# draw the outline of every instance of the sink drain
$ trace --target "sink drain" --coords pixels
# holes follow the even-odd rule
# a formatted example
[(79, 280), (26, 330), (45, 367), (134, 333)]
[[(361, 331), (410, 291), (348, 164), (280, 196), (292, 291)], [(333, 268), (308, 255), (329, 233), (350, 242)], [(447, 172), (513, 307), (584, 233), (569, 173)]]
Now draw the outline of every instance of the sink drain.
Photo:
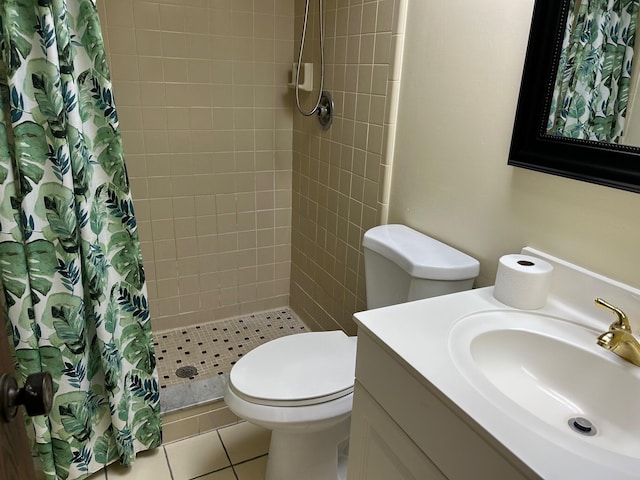
[(573, 417), (568, 420), (568, 424), (572, 430), (582, 435), (588, 436), (592, 436), (596, 435), (597, 431), (596, 427), (587, 419), (583, 417)]
[(191, 378), (198, 374), (198, 371), (196, 367), (190, 366), (185, 366), (177, 369), (175, 373), (177, 377), (184, 378)]

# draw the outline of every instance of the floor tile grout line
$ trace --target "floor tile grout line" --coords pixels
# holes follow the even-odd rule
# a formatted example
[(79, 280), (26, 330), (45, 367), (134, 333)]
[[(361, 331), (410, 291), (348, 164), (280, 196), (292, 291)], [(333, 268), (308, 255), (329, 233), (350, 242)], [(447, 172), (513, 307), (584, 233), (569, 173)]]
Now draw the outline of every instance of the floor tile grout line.
[(171, 480), (175, 480), (170, 460), (168, 454), (168, 453), (164, 445), (160, 445), (163, 450), (166, 462), (168, 467)]
[[(225, 426), (214, 430), (220, 441), (226, 457), (228, 461), (228, 465), (194, 477), (190, 477), (189, 480), (196, 480), (207, 477), (212, 474), (224, 471), (230, 468), (235, 480), (240, 480), (240, 476), (235, 467), (243, 465), (264, 457), (268, 457), (268, 453), (262, 454), (248, 458), (242, 460), (234, 463), (225, 444), (220, 431), (226, 428), (230, 428), (234, 425)], [(166, 446), (168, 444), (164, 444), (159, 446), (162, 450), (169, 472), (170, 480), (176, 480)], [(105, 480), (109, 480), (108, 469), (104, 466), (104, 471), (95, 473), (102, 473)], [(178, 443), (186, 439), (181, 439), (170, 443)]]
[(238, 462), (234, 464), (232, 464), (233, 467), (243, 465), (245, 464), (264, 457), (268, 457), (268, 453), (264, 454), (258, 455), (257, 456), (246, 459)]
[(215, 473), (223, 472), (224, 471), (230, 468), (235, 478), (235, 480), (238, 480), (238, 478), (234, 471), (232, 466), (230, 465), (225, 467), (194, 477), (193, 477), (187, 480), (196, 480), (204, 478)]
[(232, 461), (229, 453), (221, 435), (220, 432), (221, 429), (216, 429), (216, 432), (226, 456), (228, 460), (233, 474), (236, 480), (240, 480), (236, 472)]

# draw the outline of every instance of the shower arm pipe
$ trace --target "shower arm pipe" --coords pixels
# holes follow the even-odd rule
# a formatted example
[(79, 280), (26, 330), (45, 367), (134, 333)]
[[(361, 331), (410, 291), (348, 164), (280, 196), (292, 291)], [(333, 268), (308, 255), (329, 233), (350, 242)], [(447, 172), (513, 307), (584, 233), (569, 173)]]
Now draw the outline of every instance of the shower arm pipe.
[(309, 111), (304, 111), (300, 103), (299, 93), (300, 89), (300, 72), (305, 41), (308, 18), (310, 0), (306, 0), (303, 27), (296, 71), (295, 88), (296, 106), (300, 113), (305, 116), (310, 116), (317, 112), (320, 104), (324, 87), (325, 66), (324, 57), (324, 30), (323, 7), (323, 0), (319, 0), (319, 18), (321, 61), (321, 74), (320, 87), (317, 100), (314, 107)]

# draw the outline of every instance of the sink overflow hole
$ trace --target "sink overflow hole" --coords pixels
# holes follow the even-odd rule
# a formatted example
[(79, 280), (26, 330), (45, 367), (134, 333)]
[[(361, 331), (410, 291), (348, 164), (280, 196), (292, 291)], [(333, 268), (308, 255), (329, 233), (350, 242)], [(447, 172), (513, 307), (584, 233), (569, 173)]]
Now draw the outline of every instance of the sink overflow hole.
[(576, 432), (582, 435), (588, 436), (592, 436), (596, 435), (597, 431), (596, 427), (587, 419), (583, 417), (573, 417), (568, 420), (569, 427)]

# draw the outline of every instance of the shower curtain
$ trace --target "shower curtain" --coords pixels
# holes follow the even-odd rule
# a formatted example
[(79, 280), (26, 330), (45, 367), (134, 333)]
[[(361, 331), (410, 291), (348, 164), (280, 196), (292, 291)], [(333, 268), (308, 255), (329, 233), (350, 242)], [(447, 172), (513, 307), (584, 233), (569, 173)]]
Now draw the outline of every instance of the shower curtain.
[(572, 0), (569, 5), (567, 22), (547, 126), (547, 133), (565, 137), (617, 143), (624, 132), (624, 125), (629, 96), (639, 0)]
[(12, 339), (17, 371), (23, 379), (33, 372), (48, 371), (53, 375), (55, 397), (50, 416), (27, 419), (34, 442), (34, 453), (39, 456), (47, 479), (81, 479), (117, 459), (127, 466), (134, 460), (135, 453), (161, 444), (158, 385), (144, 274), (115, 106), (95, 2), (91, 0), (0, 0), (0, 268), (0, 279), (3, 289), (8, 333)]

